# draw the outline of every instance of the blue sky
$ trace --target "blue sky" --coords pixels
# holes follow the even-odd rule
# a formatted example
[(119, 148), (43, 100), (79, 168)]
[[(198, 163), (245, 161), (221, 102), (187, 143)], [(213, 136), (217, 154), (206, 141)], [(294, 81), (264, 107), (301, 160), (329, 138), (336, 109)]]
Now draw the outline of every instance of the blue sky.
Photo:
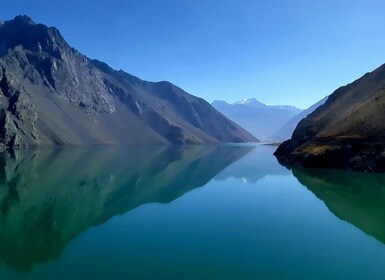
[(306, 108), (339, 87), (346, 84), (385, 63), (385, 1), (325, 0), (270, 1), (248, 0), (164, 0), (142, 1), (59, 0), (55, 1), (37, 0), (14, 0), (1, 2), (0, 18), (4, 20), (10, 19), (19, 14), (28, 14), (34, 21), (57, 27), (69, 43), (87, 56), (107, 62), (114, 68), (122, 69), (143, 79), (152, 81), (167, 80), (176, 84), (190, 93), (204, 98), (210, 102), (216, 99), (232, 102), (247, 97), (254, 97), (267, 104), (288, 104)]

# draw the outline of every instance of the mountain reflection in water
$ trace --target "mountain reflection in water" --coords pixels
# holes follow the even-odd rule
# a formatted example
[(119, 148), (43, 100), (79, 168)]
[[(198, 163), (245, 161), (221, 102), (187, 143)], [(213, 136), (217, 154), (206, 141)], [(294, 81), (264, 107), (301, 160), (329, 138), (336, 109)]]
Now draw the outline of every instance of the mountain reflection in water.
[(143, 146), (120, 148), (113, 147), (75, 148), (48, 150), (33, 150), (1, 154), (0, 161), (0, 261), (19, 270), (29, 270), (35, 263), (57, 258), (67, 243), (89, 227), (106, 222), (113, 216), (125, 213), (143, 204), (155, 202), (167, 203), (193, 189), (204, 185), (222, 170), (252, 150), (252, 146), (208, 145), (206, 146)]
[(385, 244), (385, 174), (371, 174), (338, 170), (314, 169), (294, 168), (292, 172), (299, 182), (316, 195), (319, 199), (323, 201), (330, 211), (339, 218), (350, 223), (367, 234), (371, 235), (381, 242)]

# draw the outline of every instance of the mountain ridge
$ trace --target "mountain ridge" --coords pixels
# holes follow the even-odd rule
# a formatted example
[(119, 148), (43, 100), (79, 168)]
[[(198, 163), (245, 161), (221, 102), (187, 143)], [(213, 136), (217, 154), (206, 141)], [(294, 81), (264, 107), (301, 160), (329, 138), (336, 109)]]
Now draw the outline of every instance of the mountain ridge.
[(228, 103), (225, 101), (215, 100), (210, 104), (224, 115), (250, 132), (259, 139), (266, 140), (270, 140), (270, 135), (274, 132), (292, 117), (302, 111), (302, 109), (287, 105), (267, 105), (254, 98), (250, 98), (248, 99), (243, 99), (240, 101), (232, 103)]
[(302, 109), (292, 105), (269, 105), (259, 101), (258, 99), (254, 98), (244, 98), (239, 101), (236, 101), (231, 103), (226, 101), (215, 99), (212, 103), (218, 102), (222, 102), (226, 103), (230, 105), (246, 105), (256, 107), (262, 107), (275, 108), (285, 110), (292, 110), (295, 112), (300, 112), (304, 110)]
[(339, 88), (331, 94), (325, 103), (300, 122), (295, 130), (291, 139), (286, 141), (280, 145), (275, 153), (279, 160), (285, 163), (299, 165), (307, 167), (318, 167), (348, 169), (357, 171), (376, 172), (385, 172), (385, 117), (383, 113), (385, 109), (385, 63), (378, 68), (347, 85)]
[(246, 131), (219, 113), (204, 100), (191, 95), (169, 82), (149, 82), (120, 70), (114, 70), (104, 62), (90, 59), (73, 48), (66, 42), (58, 29), (33, 22), (29, 16), (19, 16), (0, 25), (0, 112), (1, 146), (69, 145), (118, 144), (173, 144), (235, 142), (252, 142), (258, 140)]

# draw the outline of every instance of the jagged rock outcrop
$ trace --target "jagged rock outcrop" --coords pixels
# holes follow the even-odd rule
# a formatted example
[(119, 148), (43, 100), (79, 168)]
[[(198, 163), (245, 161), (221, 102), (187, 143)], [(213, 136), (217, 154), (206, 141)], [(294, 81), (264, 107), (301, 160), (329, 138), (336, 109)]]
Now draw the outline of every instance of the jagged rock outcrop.
[(275, 154), (281, 162), (309, 167), (316, 167), (339, 168), (361, 171), (376, 172), (385, 172), (385, 64), (372, 72), (365, 75), (351, 84), (337, 89), (328, 99), (325, 104), (321, 106), (300, 122), (295, 130), (291, 139), (281, 144)]
[(116, 71), (100, 61), (90, 59), (69, 46), (56, 28), (34, 23), (28, 16), (18, 16), (13, 20), (7, 21), (0, 25), (0, 127), (1, 133), (0, 146), (62, 145), (117, 144), (147, 144), (151, 143), (164, 144), (234, 142), (257, 141), (254, 137), (218, 112), (202, 99), (192, 96), (169, 82), (148, 82), (121, 71)]

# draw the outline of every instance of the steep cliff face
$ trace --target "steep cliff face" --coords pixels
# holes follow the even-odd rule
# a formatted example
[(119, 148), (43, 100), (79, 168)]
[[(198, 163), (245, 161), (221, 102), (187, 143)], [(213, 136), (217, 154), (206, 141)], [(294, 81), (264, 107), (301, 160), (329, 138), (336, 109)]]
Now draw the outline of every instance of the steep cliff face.
[(311, 114), (300, 122), (295, 130), (291, 139), (283, 143), (277, 150), (275, 154), (281, 161), (305, 166), (322, 167), (343, 168), (362, 171), (385, 172), (385, 64), (372, 72), (365, 75), (354, 82), (335, 91), (328, 99), (325, 104), (321, 106)]
[(31, 19), (25, 16), (19, 16), (0, 25), (0, 126), (1, 134), (0, 143), (4, 146), (27, 145), (49, 145), (126, 144), (171, 143), (177, 144), (192, 143), (240, 142), (257, 141), (254, 137), (219, 113), (204, 100), (191, 95), (169, 82), (148, 82), (121, 71), (116, 71), (100, 61), (90, 59), (69, 46), (56, 28), (34, 23)]

